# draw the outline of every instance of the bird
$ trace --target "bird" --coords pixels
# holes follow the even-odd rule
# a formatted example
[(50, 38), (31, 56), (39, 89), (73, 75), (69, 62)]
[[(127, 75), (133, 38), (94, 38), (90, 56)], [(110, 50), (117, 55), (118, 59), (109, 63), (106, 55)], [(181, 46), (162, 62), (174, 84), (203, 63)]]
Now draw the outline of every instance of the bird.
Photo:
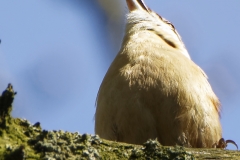
[(157, 139), (162, 145), (169, 146), (178, 145), (186, 147), (203, 148), (210, 148), (222, 138), (222, 129), (220, 121), (220, 102), (213, 90), (204, 71), (196, 64), (192, 61), (188, 52), (180, 36), (172, 23), (156, 13), (146, 6), (143, 0), (126, 0), (129, 11), (125, 28), (125, 33), (120, 50), (111, 64), (100, 86), (96, 100), (95, 125), (95, 133), (101, 137), (108, 140), (133, 144), (142, 144), (149, 139)]

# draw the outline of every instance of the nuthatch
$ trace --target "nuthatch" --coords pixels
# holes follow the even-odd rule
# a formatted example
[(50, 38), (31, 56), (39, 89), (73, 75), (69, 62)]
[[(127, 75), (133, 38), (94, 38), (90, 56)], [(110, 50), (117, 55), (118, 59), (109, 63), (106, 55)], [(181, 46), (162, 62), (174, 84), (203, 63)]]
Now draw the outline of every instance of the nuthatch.
[(188, 147), (210, 147), (222, 138), (222, 133), (220, 121), (220, 104), (209, 83), (206, 75), (202, 69), (192, 61), (181, 39), (174, 26), (168, 21), (151, 10), (144, 4), (143, 0), (126, 0), (130, 12), (128, 13), (125, 34), (120, 51), (119, 52), (109, 68), (103, 80), (98, 93), (97, 100), (97, 105), (95, 117), (95, 132), (101, 137), (110, 140), (135, 144), (141, 144), (145, 142), (149, 139), (157, 139), (163, 145), (182, 145)]

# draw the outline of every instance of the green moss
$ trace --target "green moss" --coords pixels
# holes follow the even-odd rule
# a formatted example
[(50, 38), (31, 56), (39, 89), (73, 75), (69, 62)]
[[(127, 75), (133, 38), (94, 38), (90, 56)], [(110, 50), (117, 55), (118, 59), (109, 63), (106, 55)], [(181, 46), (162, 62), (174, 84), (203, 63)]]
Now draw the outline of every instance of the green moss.
[(6, 127), (4, 128), (0, 128), (0, 134), (1, 132), (0, 141), (0, 159), (15, 159), (20, 156), (21, 152), (20, 150), (24, 150), (24, 154), (25, 154), (29, 155), (27, 156), (36, 159), (40, 158), (40, 155), (35, 153), (34, 149), (30, 146), (28, 145), (28, 141), (31, 139), (25, 135), (26, 127), (22, 125), (22, 121), (23, 122), (25, 121), (20, 119), (15, 119), (11, 118), (11, 123), (7, 123)]

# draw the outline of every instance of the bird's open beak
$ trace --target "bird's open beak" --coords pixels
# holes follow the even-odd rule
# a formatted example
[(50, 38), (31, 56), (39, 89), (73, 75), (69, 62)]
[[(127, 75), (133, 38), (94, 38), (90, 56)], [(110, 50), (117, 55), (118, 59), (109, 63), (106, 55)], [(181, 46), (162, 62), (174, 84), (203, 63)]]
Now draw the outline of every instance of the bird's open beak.
[(126, 0), (130, 13), (131, 12), (135, 10), (143, 10), (148, 11), (148, 9), (144, 3), (144, 1), (142, 0)]

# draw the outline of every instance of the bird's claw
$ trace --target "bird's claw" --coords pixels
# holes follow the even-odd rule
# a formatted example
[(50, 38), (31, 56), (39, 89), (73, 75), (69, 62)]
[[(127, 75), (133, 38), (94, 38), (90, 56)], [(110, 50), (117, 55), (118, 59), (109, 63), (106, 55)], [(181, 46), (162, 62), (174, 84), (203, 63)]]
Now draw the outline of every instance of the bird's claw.
[(225, 149), (226, 148), (228, 143), (230, 143), (236, 146), (236, 147), (238, 151), (238, 145), (232, 140), (226, 140), (226, 142), (224, 138), (221, 138), (218, 142), (214, 143), (213, 146), (215, 148), (220, 148)]

